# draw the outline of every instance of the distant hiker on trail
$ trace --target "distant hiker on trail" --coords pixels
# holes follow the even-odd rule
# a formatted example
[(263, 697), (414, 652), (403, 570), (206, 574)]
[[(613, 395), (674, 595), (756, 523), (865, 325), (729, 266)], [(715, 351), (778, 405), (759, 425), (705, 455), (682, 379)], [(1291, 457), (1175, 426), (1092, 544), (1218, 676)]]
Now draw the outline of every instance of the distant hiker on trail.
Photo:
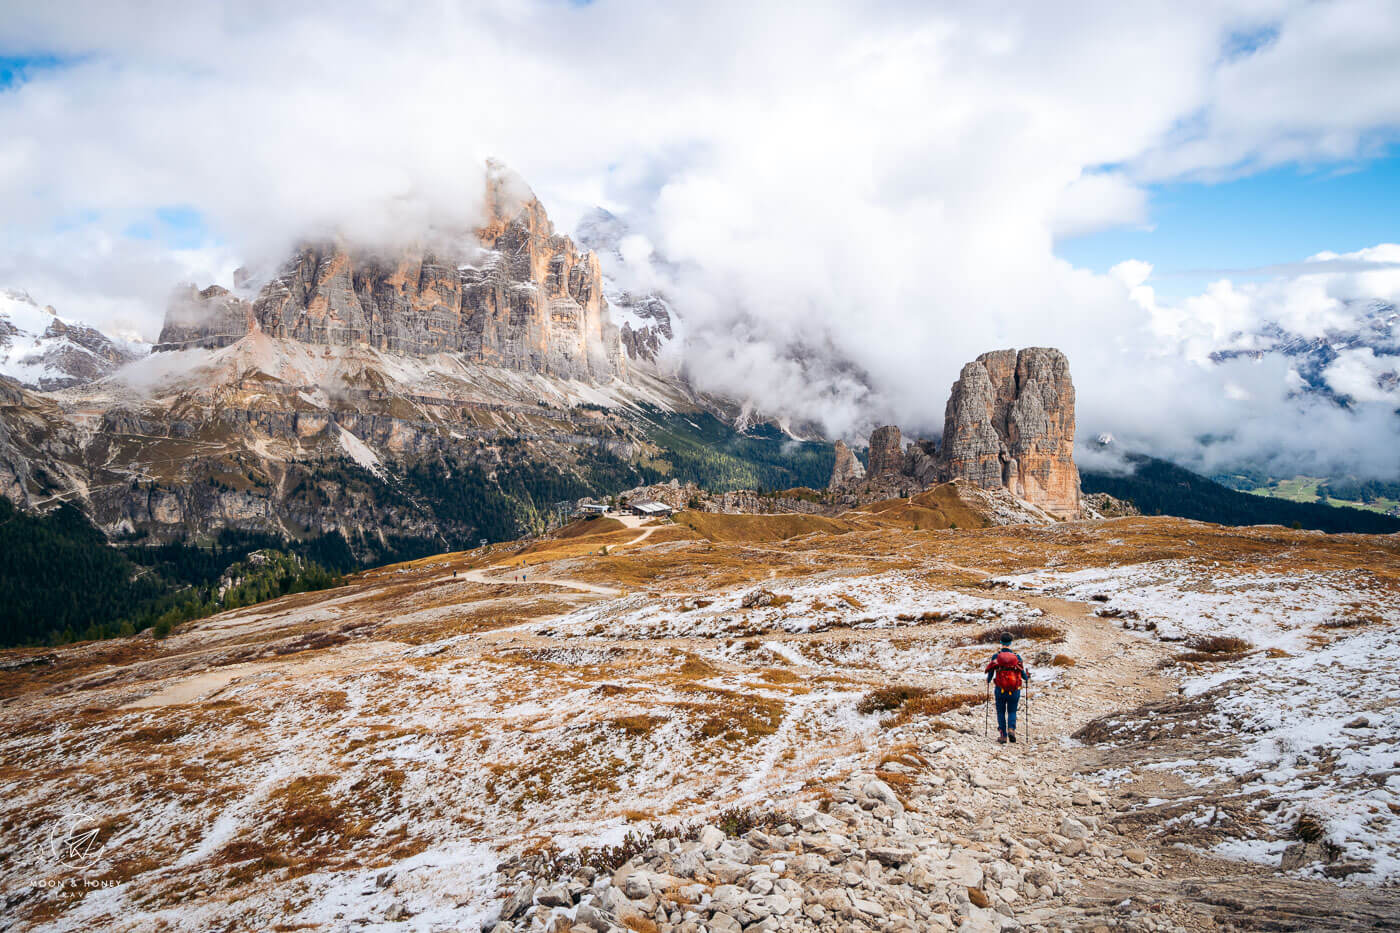
[(995, 683), (995, 702), (999, 733), (998, 743), (1016, 742), (1017, 711), (1023, 684), (1029, 680), (1029, 675), (1020, 656), (1009, 648), (1013, 637), (1008, 632), (1001, 635), (1001, 647), (985, 669), (987, 684)]

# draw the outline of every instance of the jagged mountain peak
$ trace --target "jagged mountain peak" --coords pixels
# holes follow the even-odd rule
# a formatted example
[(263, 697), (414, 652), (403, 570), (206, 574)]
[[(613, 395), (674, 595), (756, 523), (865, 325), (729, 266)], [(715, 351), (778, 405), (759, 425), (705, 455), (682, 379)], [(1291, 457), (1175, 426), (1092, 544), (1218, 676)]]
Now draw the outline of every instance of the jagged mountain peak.
[(59, 315), (52, 306), (41, 306), (27, 292), (16, 290), (0, 290), (0, 373), (32, 389), (51, 391), (89, 383), (106, 376), (119, 367), (140, 357), (144, 348), (115, 339), (88, 325)]
[[(657, 363), (667, 348), (675, 344), (681, 332), (681, 322), (664, 291), (656, 287), (650, 274), (642, 275), (629, 261), (623, 248), (623, 241), (634, 233), (627, 221), (602, 207), (595, 207), (577, 224), (576, 233), (579, 244), (602, 257), (604, 293), (620, 328), (622, 341), (631, 360)], [(654, 253), (646, 258), (647, 271), (658, 269), (674, 271), (666, 258)]]
[(256, 332), (313, 345), (367, 348), (404, 356), (456, 355), (466, 362), (598, 382), (627, 377), (626, 355), (618, 328), (611, 321), (597, 257), (556, 232), (541, 202), (518, 175), (496, 162), (487, 171), (481, 225), (470, 233), (426, 231), (394, 248), (367, 248), (341, 240), (304, 242), (251, 301), (222, 289), (180, 289), (173, 298), (157, 350), (221, 348)]

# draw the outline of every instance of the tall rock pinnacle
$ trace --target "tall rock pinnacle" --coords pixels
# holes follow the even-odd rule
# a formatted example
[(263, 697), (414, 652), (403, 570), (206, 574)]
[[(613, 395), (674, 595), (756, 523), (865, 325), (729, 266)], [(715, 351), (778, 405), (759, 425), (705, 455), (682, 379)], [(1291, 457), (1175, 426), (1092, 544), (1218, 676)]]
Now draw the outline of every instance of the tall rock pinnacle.
[(905, 466), (901, 432), (897, 426), (883, 426), (877, 428), (871, 433), (869, 443), (869, 475), (873, 478), (884, 476), (895, 476), (904, 472)]
[(962, 479), (984, 488), (1004, 487), (1015, 495), (1063, 519), (1077, 518), (1080, 514), (1079, 476), (1073, 460), (1075, 396), (1067, 359), (1060, 351), (1046, 347), (987, 352), (963, 367), (946, 407), (944, 434), (939, 459), (942, 480)]
[(866, 476), (865, 469), (855, 455), (841, 439), (834, 444), (835, 460), (832, 476), (828, 486), (829, 489), (840, 489), (860, 481)]

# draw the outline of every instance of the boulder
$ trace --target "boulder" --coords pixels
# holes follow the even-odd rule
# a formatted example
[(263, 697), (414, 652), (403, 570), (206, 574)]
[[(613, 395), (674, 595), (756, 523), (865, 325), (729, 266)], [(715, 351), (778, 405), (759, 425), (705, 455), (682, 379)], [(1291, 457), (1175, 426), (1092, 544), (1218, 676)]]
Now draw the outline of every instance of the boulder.
[(768, 606), (772, 604), (774, 600), (774, 594), (770, 591), (760, 588), (747, 593), (743, 598), (741, 602), (742, 608), (754, 608)]
[(523, 914), (534, 902), (534, 897), (536, 889), (535, 885), (531, 883), (526, 883), (516, 890), (505, 902), (501, 910), (500, 917), (505, 920), (512, 920)]
[(1083, 840), (1089, 838), (1090, 830), (1084, 823), (1072, 816), (1067, 815), (1062, 818), (1058, 833), (1065, 838)]
[(707, 851), (715, 851), (727, 838), (724, 832), (716, 827), (707, 825), (700, 830), (698, 840), (703, 850)]
[(871, 799), (890, 808), (897, 815), (903, 815), (904, 807), (895, 793), (886, 783), (878, 779), (872, 779), (863, 786), (862, 791), (866, 797)]

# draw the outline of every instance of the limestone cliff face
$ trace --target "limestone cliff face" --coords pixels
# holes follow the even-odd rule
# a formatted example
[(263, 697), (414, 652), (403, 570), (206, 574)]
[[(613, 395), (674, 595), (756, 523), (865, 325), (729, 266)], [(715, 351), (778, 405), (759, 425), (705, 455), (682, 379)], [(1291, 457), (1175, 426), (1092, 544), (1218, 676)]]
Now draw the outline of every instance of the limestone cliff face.
[(249, 305), (219, 288), (178, 295), (170, 309), (158, 349), (225, 346), (254, 331), (316, 345), (372, 348), (401, 355), (457, 354), (471, 362), (562, 377), (600, 380), (626, 374), (626, 356), (618, 329), (610, 323), (596, 255), (579, 251), (568, 237), (556, 234), (541, 204), (518, 178), (496, 165), (488, 173), (484, 224), (472, 235), (442, 236), (432, 245), (411, 245), (387, 252), (362, 249), (337, 241), (304, 244)]
[(869, 443), (869, 475), (872, 478), (901, 475), (905, 470), (905, 460), (901, 432), (897, 426), (883, 426), (877, 428), (871, 433)]
[(866, 475), (866, 470), (843, 440), (838, 440), (834, 446), (835, 460), (832, 477), (828, 485), (828, 489), (840, 489), (861, 481)]
[(987, 352), (964, 367), (947, 403), (942, 447), (939, 454), (941, 480), (962, 479), (984, 488), (1004, 487), (1017, 496), (1061, 518), (1077, 518), (1081, 513), (1079, 478), (1073, 459), (1075, 397), (1067, 360), (1061, 352), (1047, 347)]

